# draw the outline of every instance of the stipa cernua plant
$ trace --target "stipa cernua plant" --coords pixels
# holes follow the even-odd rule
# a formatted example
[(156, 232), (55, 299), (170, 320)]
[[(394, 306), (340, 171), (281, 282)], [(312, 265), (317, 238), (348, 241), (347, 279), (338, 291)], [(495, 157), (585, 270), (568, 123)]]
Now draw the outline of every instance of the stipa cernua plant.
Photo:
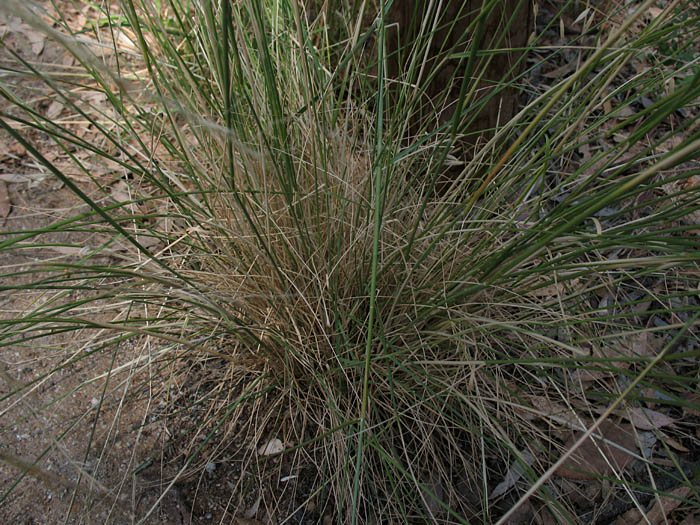
[[(532, 88), (526, 108), (488, 134), (468, 156), (460, 149), (481, 107), (485, 55), (508, 51), (505, 38), (459, 41), (444, 54), (460, 65), (447, 80), (458, 102), (433, 97), (435, 119), (426, 118), (423, 81), (445, 65), (428, 57), (434, 38), (452, 29), (439, 5), (414, 33), (414, 44), (401, 47), (403, 69), (391, 72), (387, 4), (350, 11), (306, 10), (296, 2), (124, 1), (118, 11), (94, 11), (79, 30), (65, 13), (8, 3), (5, 10), (70, 54), (73, 65), (62, 69), (30, 59), (3, 43), (0, 126), (46, 170), (84, 203), (74, 215), (31, 229), (11, 229), (3, 236), (4, 291), (30, 290), (33, 299), (2, 320), (2, 352), (29, 353), (35, 341), (52, 357), (38, 378), (12, 382), (3, 393), (3, 433), (33, 416), (21, 408), (43, 387), (49, 396), (34, 411), (39, 415), (84, 389), (96, 400), (50, 439), (47, 454), (88, 424), (88, 447), (68, 487), (74, 494), (67, 513), (112, 512), (153, 463), (164, 464), (158, 496), (132, 501), (129, 511), (146, 522), (182, 480), (201, 483), (229, 465), (230, 495), (220, 515), (283, 521), (300, 509), (341, 522), (496, 522), (527, 495), (531, 509), (545, 506), (561, 520), (575, 522), (586, 509), (562, 492), (561, 477), (587, 467), (570, 461), (610, 416), (617, 424), (652, 405), (656, 412), (694, 406), (687, 396), (697, 380), (687, 365), (696, 358), (699, 198), (697, 104), (700, 81), (693, 63), (666, 67), (682, 49), (660, 45), (669, 31), (683, 30), (697, 42), (696, 18), (675, 1), (645, 20), (651, 1), (606, 19), (591, 11), (586, 32), (570, 45), (578, 52), (579, 65), (552, 87)], [(139, 445), (113, 488), (100, 464), (116, 447), (114, 438), (129, 402), (144, 408), (146, 416), (130, 426)], [(523, 84), (558, 54), (542, 44), (548, 25), (495, 92)], [(652, 477), (674, 475), (691, 488), (678, 454), (675, 469), (604, 434)], [(628, 491), (624, 465), (614, 461), (589, 473)], [(487, 0), (475, 13), (457, 10), (476, 32), (498, 4)], [(93, 362), (94, 373), (66, 387), (47, 384)], [(667, 54), (655, 67), (629, 74), (651, 47)], [(36, 93), (61, 105), (65, 118), (50, 118)], [(26, 463), (17, 472), (42, 477), (39, 454)], [(168, 421), (188, 432), (160, 432), (157, 443), (146, 435)], [(41, 255), (46, 247), (60, 248), (58, 258)], [(325, 20), (348, 20), (329, 30)], [(669, 450), (661, 435), (655, 450)]]

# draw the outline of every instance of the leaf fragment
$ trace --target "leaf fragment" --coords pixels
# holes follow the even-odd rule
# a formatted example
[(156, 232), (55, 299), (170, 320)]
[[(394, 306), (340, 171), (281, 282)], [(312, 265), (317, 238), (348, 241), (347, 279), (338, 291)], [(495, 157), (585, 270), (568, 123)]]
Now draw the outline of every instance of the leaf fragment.
[(61, 102), (57, 100), (53, 100), (49, 105), (46, 111), (46, 117), (49, 119), (54, 119), (58, 117), (63, 110), (64, 106)]
[(636, 427), (643, 430), (647, 430), (658, 429), (675, 423), (675, 420), (660, 412), (650, 409), (637, 407), (628, 410), (630, 422)]
[[(604, 420), (596, 433), (600, 438), (590, 437), (579, 447), (572, 454), (555, 472), (559, 476), (571, 479), (591, 479), (596, 477), (609, 475), (615, 470), (619, 471), (625, 468), (633, 458), (633, 453), (636, 448), (636, 441), (631, 425), (619, 424)], [(564, 447), (568, 452), (584, 433), (576, 430), (571, 436)]]
[[(670, 513), (678, 507), (691, 493), (691, 486), (682, 486), (670, 491), (667, 495), (659, 497), (654, 505), (646, 516), (650, 523), (664, 523)], [(639, 522), (641, 523), (647, 523), (646, 519)]]
[(489, 499), (495, 499), (506, 493), (511, 488), (515, 485), (525, 472), (526, 468), (523, 464), (523, 461), (529, 468), (536, 458), (528, 451), (526, 450), (520, 453), (520, 461), (516, 459), (510, 466), (503, 479), (494, 489), (489, 496)]

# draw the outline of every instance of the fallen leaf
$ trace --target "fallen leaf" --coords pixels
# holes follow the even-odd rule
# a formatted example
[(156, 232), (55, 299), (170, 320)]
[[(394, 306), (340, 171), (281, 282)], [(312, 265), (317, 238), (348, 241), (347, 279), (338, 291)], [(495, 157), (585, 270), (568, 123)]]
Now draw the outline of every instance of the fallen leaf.
[(58, 117), (64, 108), (64, 105), (60, 102), (54, 99), (49, 105), (46, 112), (46, 117), (49, 119), (54, 119)]
[(666, 495), (659, 497), (654, 505), (646, 515), (648, 522), (644, 519), (640, 520), (639, 525), (650, 523), (655, 525), (665, 523), (666, 519), (670, 513), (682, 503), (684, 499), (688, 497), (691, 491), (691, 486), (681, 486), (671, 491)]
[(649, 431), (643, 431), (638, 433), (639, 440), (638, 445), (642, 456), (646, 458), (650, 458), (654, 447), (658, 439), (655, 432)]
[(435, 479), (428, 484), (428, 490), (420, 489), (425, 503), (430, 514), (434, 519), (439, 516), (444, 512), (442, 505), (445, 496), (443, 486), (437, 476), (434, 476)]
[(628, 410), (630, 422), (636, 427), (643, 430), (649, 430), (661, 428), (673, 424), (675, 420), (660, 412), (654, 410), (643, 408), (633, 408)]
[(627, 118), (635, 114), (637, 114), (636, 113), (633, 108), (629, 105), (624, 105), (619, 107), (616, 112), (615, 116), (618, 118)]
[(152, 248), (160, 244), (161, 242), (159, 238), (155, 236), (149, 235), (136, 235), (136, 241), (140, 244), (145, 248), (150, 250)]
[(115, 201), (120, 202), (130, 201), (132, 200), (129, 192), (127, 183), (124, 181), (119, 181), (111, 187), (110, 195)]
[(46, 37), (43, 33), (33, 30), (27, 26), (25, 23), (22, 28), (22, 31), (28, 40), (30, 44), (32, 52), (36, 55), (40, 55), (43, 51), (45, 44)]
[(576, 69), (576, 62), (568, 62), (563, 65), (554, 69), (554, 70), (548, 72), (541, 75), (546, 78), (552, 79), (556, 79), (563, 78), (567, 76)]
[(628, 525), (631, 523), (638, 523), (639, 521), (644, 519), (642, 513), (636, 508), (632, 508), (623, 514), (619, 516), (615, 522), (615, 525)]
[(700, 418), (700, 393), (694, 393), (684, 399), (685, 402), (689, 403), (689, 405), (683, 407), (684, 415), (699, 416)]
[(110, 196), (119, 203), (130, 203), (123, 206), (123, 209), (133, 214), (138, 213), (139, 207), (137, 203), (129, 202), (133, 200), (133, 198), (128, 185), (125, 181), (121, 180), (112, 186), (110, 192)]
[(652, 356), (656, 353), (654, 348), (653, 341), (650, 341), (649, 332), (639, 332), (630, 337), (628, 347), (635, 356)]
[(570, 377), (571, 381), (577, 384), (580, 383), (586, 383), (596, 381), (607, 377), (608, 373), (606, 371), (594, 369), (586, 369), (580, 368), (570, 373)]
[(0, 225), (4, 223), (11, 210), (11, 204), (8, 189), (6, 183), (0, 180)]
[(521, 525), (524, 523), (535, 523), (534, 519), (534, 515), (535, 511), (529, 501), (527, 501), (519, 506), (516, 510), (504, 523), (504, 525)]
[[(603, 439), (590, 437), (585, 441), (572, 454), (556, 471), (557, 475), (572, 479), (590, 479), (599, 476), (608, 476), (615, 470), (622, 470), (633, 458), (632, 454), (636, 448), (636, 441), (630, 425), (619, 425), (609, 421), (604, 421), (595, 433)], [(571, 436), (565, 445), (567, 451), (571, 449), (584, 433), (576, 430)], [(610, 443), (615, 443), (613, 447)]]
[(545, 297), (558, 297), (566, 294), (567, 288), (571, 289), (576, 287), (580, 281), (577, 277), (571, 280), (564, 280), (557, 283), (544, 286), (528, 291), (527, 295), (540, 298)]
[(586, 18), (591, 10), (590, 7), (588, 7), (582, 11), (577, 18), (573, 21), (572, 25), (576, 25), (578, 24)]
[(511, 488), (515, 485), (525, 472), (526, 468), (522, 463), (523, 461), (527, 466), (531, 466), (535, 459), (529, 451), (526, 450), (520, 453), (521, 460), (515, 460), (506, 473), (503, 479), (494, 489), (489, 496), (489, 499), (495, 499), (506, 493)]
[(25, 147), (20, 143), (16, 141), (15, 141), (9, 146), (8, 150), (10, 153), (15, 155), (18, 157), (23, 157), (27, 152)]
[(262, 446), (258, 449), (258, 454), (261, 456), (266, 456), (276, 454), (282, 452), (284, 449), (284, 445), (282, 441), (276, 438), (273, 438), (266, 444)]
[(661, 435), (663, 436), (662, 440), (664, 443), (670, 446), (677, 451), (684, 453), (690, 452), (688, 449), (680, 443), (674, 439), (664, 434)]
[(679, 525), (697, 525), (700, 521), (700, 511), (698, 510), (694, 510), (689, 513), (683, 520)]
[(664, 10), (665, 9), (652, 6), (653, 7), (650, 7), (646, 14), (650, 18), (653, 20), (660, 16), (663, 12)]
[(545, 397), (531, 396), (529, 400), (533, 407), (539, 411), (545, 416), (556, 422), (563, 424), (572, 429), (580, 428), (581, 424), (588, 423), (577, 415), (575, 411), (564, 406)]
[(667, 153), (674, 150), (679, 147), (682, 143), (683, 137), (679, 135), (675, 135), (661, 143), (656, 146), (656, 148), (658, 153)]

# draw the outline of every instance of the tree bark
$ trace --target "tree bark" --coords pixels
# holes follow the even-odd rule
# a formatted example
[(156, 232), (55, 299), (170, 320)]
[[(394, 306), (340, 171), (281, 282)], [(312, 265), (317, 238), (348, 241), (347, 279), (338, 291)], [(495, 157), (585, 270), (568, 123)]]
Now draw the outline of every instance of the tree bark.
[[(388, 35), (389, 76), (398, 81), (397, 86), (415, 85), (420, 90), (419, 101), (409, 119), (412, 135), (429, 132), (454, 117), (463, 82), (476, 83), (477, 89), (476, 96), (468, 101), (471, 106), (491, 96), (482, 109), (470, 114), (476, 118), (460, 130), (462, 137), (458, 146), (464, 161), (471, 157), (477, 143), (491, 137), (494, 129), (510, 120), (517, 110), (517, 90), (512, 86), (499, 91), (499, 84), (510, 82), (522, 71), (522, 67), (514, 67), (520, 57), (533, 28), (532, 0), (444, 0), (441, 11), (435, 11), (440, 2), (427, 0), (395, 0), (389, 15), (389, 22), (397, 25)], [(498, 50), (491, 54), (476, 56), (469, 67), (470, 44), (476, 37), (478, 50)], [(423, 63), (423, 73), (419, 75), (415, 66), (413, 75), (408, 73), (412, 63)], [(481, 31), (476, 30), (479, 23), (477, 19), (485, 2), (486, 6)], [(425, 27), (421, 34), (421, 24)]]

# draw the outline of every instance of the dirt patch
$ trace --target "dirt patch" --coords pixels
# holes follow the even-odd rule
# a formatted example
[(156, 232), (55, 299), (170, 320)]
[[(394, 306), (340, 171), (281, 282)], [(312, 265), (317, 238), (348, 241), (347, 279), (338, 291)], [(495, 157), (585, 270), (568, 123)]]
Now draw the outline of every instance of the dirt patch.
[[(45, 334), (39, 322), (31, 338), (0, 346), (0, 455), (0, 520), (4, 523), (76, 523), (89, 522), (130, 523), (143, 507), (154, 504), (157, 492), (132, 473), (156, 450), (160, 450), (166, 436), (164, 424), (147, 421), (150, 401), (147, 391), (134, 396), (134, 384), (148, 385), (129, 369), (144, 350), (128, 340), (105, 352), (100, 346), (100, 330), (73, 330), (69, 325), (64, 333)], [(0, 224), (3, 242), (26, 235), (40, 245), (3, 251), (0, 256), (4, 291), (0, 297), (0, 320), (15, 320), (60, 297), (66, 298), (66, 291), (36, 291), (26, 285), (57, 276), (44, 270), (46, 264), (79, 264), (91, 246), (99, 246), (101, 235), (76, 225), (75, 231), (51, 232), (50, 225), (89, 211), (88, 207), (35, 160), (24, 146), (4, 133), (0, 134)], [(14, 17), (0, 25), (4, 46), (29, 63), (66, 71), (73, 67), (72, 57), (57, 44)], [(44, 83), (27, 80), (22, 86), (36, 111), (50, 118), (61, 118), (63, 107), (51, 97)], [(41, 154), (60, 164), (71, 165), (68, 153), (40, 133), (31, 132), (27, 138)], [(175, 491), (165, 499), (149, 522), (178, 523), (175, 518), (182, 515)], [(95, 194), (96, 184), (70, 170), (84, 192)], [(78, 301), (96, 292), (77, 287), (67, 298)], [(79, 14), (69, 2), (58, 2), (68, 16)], [(84, 311), (99, 318), (99, 302)], [(11, 70), (5, 54), (2, 65)], [(107, 262), (105, 257), (90, 263)], [(4, 101), (3, 110), (11, 111)], [(121, 368), (127, 372), (115, 374)]]

